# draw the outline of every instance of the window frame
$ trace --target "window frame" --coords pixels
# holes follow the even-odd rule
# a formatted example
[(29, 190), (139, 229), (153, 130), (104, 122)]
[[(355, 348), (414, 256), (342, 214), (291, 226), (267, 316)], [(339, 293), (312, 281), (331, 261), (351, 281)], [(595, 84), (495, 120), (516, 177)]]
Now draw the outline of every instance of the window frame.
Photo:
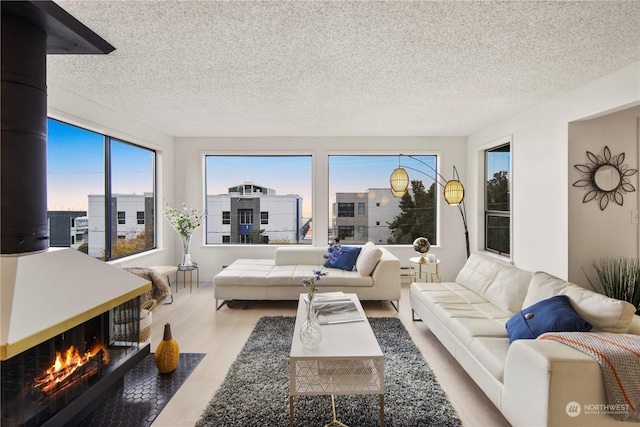
[[(102, 249), (104, 253), (104, 257), (94, 257), (105, 261), (110, 261), (157, 249), (158, 235), (158, 209), (157, 184), (158, 180), (157, 173), (158, 154), (157, 150), (116, 137), (98, 130), (93, 130), (81, 125), (76, 125), (60, 119), (49, 116), (47, 116), (47, 121), (54, 121), (62, 125), (72, 127), (101, 137), (103, 142), (103, 162), (104, 170), (103, 183), (104, 197), (103, 201), (104, 205), (104, 246)], [(124, 223), (120, 223), (115, 199), (116, 195), (112, 190), (112, 167), (113, 167), (111, 151), (114, 143), (129, 145), (138, 149), (145, 150), (152, 154), (152, 161), (151, 170), (152, 180), (151, 191), (153, 195), (153, 201), (152, 212), (153, 218), (148, 218), (153, 222), (152, 234), (153, 244), (151, 247), (136, 251), (120, 256), (113, 256), (113, 244), (118, 241), (121, 241), (123, 236), (117, 235), (114, 242), (113, 235), (117, 233), (117, 225), (126, 225), (126, 210), (125, 213)], [(147, 218), (145, 218), (145, 233), (147, 226)], [(87, 216), (89, 213), (89, 206), (87, 206)], [(115, 222), (113, 216), (115, 211), (116, 216)], [(47, 138), (47, 144), (49, 144), (48, 136)]]
[[(483, 233), (484, 231), (483, 242), (484, 250), (498, 256), (512, 259), (513, 255), (513, 177), (513, 145), (511, 137), (506, 137), (482, 148), (484, 169), (483, 170)], [(491, 177), (489, 177), (489, 166), (488, 155), (492, 152), (496, 152), (505, 147), (509, 147), (509, 157), (507, 174), (508, 180), (509, 210), (504, 210), (488, 209), (488, 182)], [(493, 247), (489, 244), (490, 231), (489, 233), (490, 223), (492, 219), (508, 219), (509, 223), (508, 229), (509, 231), (508, 246), (509, 244), (508, 253)]]
[[(296, 235), (296, 231), (303, 230), (303, 220), (312, 220), (314, 208), (314, 178), (313, 174), (314, 154), (307, 151), (299, 152), (288, 150), (284, 152), (275, 151), (271, 152), (249, 149), (245, 152), (233, 151), (229, 152), (205, 151), (201, 153), (204, 183), (202, 196), (209, 215), (204, 227), (204, 245), (209, 246), (232, 245), (279, 245), (283, 244), (308, 245), (313, 242)], [(216, 166), (215, 161), (210, 164), (209, 158), (245, 158), (260, 161), (271, 158), (286, 162), (289, 157), (293, 160), (284, 166), (295, 166), (306, 175), (298, 175), (308, 187), (297, 192), (285, 190), (279, 187), (272, 188), (264, 184), (271, 180), (248, 175), (239, 180), (239, 184), (224, 188), (224, 194), (218, 186), (218, 176), (209, 174), (209, 167)], [(231, 204), (231, 211), (219, 210), (210, 206), (210, 197), (224, 196), (233, 189), (241, 193), (240, 197), (232, 196), (228, 199), (240, 200), (255, 198), (258, 186), (261, 194), (267, 196), (264, 204), (254, 205), (252, 223), (254, 235), (261, 235), (263, 241), (250, 241), (246, 238), (240, 238), (236, 227), (244, 225), (237, 213), (241, 210)], [(281, 229), (283, 216), (276, 205), (275, 213), (270, 211), (274, 208), (273, 200), (267, 200), (273, 196), (281, 198), (296, 209), (296, 216), (300, 216), (300, 221), (294, 221), (292, 225), (285, 223), (288, 228)], [(241, 180), (247, 181), (253, 185), (255, 191), (250, 194), (245, 192), (251, 187)], [(220, 229), (211, 219), (218, 218), (223, 216), (219, 221), (224, 228)], [(293, 237), (280, 238), (276, 235), (284, 233), (292, 233)], [(273, 171), (272, 167), (262, 165), (261, 169), (253, 168), (256, 170)], [(302, 208), (310, 201), (309, 212)], [(212, 234), (216, 234), (215, 240), (210, 238)], [(278, 168), (286, 172), (289, 168)], [(226, 222), (227, 211), (230, 219)], [(272, 238), (271, 233), (277, 234)], [(275, 199), (276, 203), (282, 199)], [(218, 199), (213, 203), (219, 203)]]
[[(354, 203), (354, 217), (346, 217), (338, 214), (338, 200), (352, 200), (347, 198), (339, 198), (337, 194), (367, 194), (371, 190), (375, 191), (381, 189), (387, 190), (389, 197), (384, 199), (393, 199), (389, 183), (389, 177), (394, 169), (401, 165), (406, 170), (410, 178), (410, 188), (413, 180), (423, 181), (425, 192), (429, 193), (432, 185), (434, 186), (433, 197), (433, 205), (429, 205), (429, 209), (433, 209), (433, 233), (435, 242), (431, 242), (433, 247), (440, 247), (444, 242), (443, 238), (442, 219), (443, 213), (441, 200), (442, 190), (438, 182), (443, 178), (438, 178), (443, 164), (443, 152), (439, 149), (434, 149), (422, 151), (411, 147), (400, 151), (374, 150), (370, 151), (365, 149), (359, 152), (332, 150), (328, 150), (326, 157), (322, 159), (322, 166), (326, 165), (328, 186), (327, 185), (329, 229), (329, 239), (340, 236), (338, 229), (341, 225), (357, 224), (353, 236), (357, 236), (357, 225), (362, 223), (363, 217), (368, 217), (367, 222), (366, 241), (374, 241), (379, 244), (395, 247), (411, 247), (413, 239), (409, 241), (388, 241), (392, 234), (388, 233), (381, 239), (374, 234), (378, 227), (387, 227), (389, 222), (395, 219), (397, 215), (386, 220), (388, 204), (370, 197), (365, 199), (365, 215), (358, 215), (357, 198)], [(375, 171), (385, 178), (383, 183), (366, 184), (361, 188), (344, 189), (339, 185), (341, 181), (334, 181), (340, 173), (334, 175), (334, 165), (340, 172), (341, 161), (333, 164), (333, 158), (349, 158), (354, 159), (346, 159), (357, 163), (361, 158), (376, 162), (378, 166)], [(424, 161), (434, 168), (437, 173), (420, 163)], [(352, 244), (366, 243), (357, 241)], [(379, 161), (374, 158), (384, 158)], [(382, 222), (377, 219), (383, 217)]]

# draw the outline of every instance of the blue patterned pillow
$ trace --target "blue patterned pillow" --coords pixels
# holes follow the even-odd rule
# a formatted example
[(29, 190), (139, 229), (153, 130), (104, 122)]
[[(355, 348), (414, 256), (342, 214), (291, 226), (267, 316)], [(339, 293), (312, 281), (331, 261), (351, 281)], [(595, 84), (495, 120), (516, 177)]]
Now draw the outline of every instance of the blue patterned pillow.
[(569, 299), (566, 295), (558, 295), (539, 302), (517, 313), (507, 321), (506, 326), (509, 335), (510, 343), (519, 339), (535, 339), (540, 335), (547, 332), (585, 332), (592, 329), (592, 325), (578, 315), (571, 305)]
[(341, 270), (351, 271), (353, 270), (358, 256), (362, 248), (359, 247), (341, 246), (341, 252), (337, 254), (337, 258), (335, 263), (331, 264), (329, 259), (324, 264), (325, 267), (343, 269)]

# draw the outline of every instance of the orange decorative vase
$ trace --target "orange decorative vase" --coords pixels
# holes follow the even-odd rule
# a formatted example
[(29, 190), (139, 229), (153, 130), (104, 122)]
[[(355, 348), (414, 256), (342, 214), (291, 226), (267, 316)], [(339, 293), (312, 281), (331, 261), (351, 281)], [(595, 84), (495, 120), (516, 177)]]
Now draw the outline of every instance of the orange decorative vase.
[(171, 328), (169, 323), (165, 323), (164, 334), (163, 340), (158, 345), (155, 354), (155, 361), (158, 371), (162, 374), (169, 373), (175, 370), (179, 360), (180, 354), (178, 343), (172, 338)]

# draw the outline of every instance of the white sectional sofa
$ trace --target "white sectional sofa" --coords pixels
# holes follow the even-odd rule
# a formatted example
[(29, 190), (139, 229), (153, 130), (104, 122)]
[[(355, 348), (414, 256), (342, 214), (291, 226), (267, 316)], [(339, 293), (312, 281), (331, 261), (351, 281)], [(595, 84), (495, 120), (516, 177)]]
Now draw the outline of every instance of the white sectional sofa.
[[(298, 300), (300, 294), (307, 291), (302, 285), (302, 278), (313, 276), (313, 270), (321, 267), (325, 262), (324, 256), (328, 250), (320, 247), (277, 247), (274, 259), (238, 259), (224, 269), (214, 277), (214, 296), (218, 310), (228, 300)], [(352, 272), (336, 268), (325, 267), (328, 276), (322, 278), (318, 284), (318, 292), (337, 291), (356, 293), (360, 300), (379, 300), (396, 302), (396, 308), (401, 296), (400, 271), (400, 260), (383, 247), (369, 243), (363, 245)]]
[(473, 253), (452, 283), (412, 283), (411, 288), (411, 309), (419, 316), (513, 426), (601, 426), (640, 425), (636, 423), (619, 423), (606, 409), (607, 399), (602, 372), (597, 360), (558, 341), (534, 339), (519, 339), (510, 344), (506, 323), (514, 314), (525, 316), (528, 307), (555, 295), (567, 295), (571, 306), (581, 317), (593, 326), (592, 330), (640, 335), (640, 316), (634, 315), (635, 309), (632, 304), (606, 297), (542, 272), (531, 273), (479, 253)]

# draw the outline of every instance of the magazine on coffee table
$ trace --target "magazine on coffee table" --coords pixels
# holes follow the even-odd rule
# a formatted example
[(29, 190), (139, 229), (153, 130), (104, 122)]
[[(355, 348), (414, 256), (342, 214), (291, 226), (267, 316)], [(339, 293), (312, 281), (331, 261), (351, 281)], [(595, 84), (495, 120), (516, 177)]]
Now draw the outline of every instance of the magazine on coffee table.
[(322, 325), (363, 321), (364, 319), (358, 310), (354, 302), (350, 300), (343, 301), (326, 301), (314, 303), (314, 308), (316, 311), (319, 322)]

